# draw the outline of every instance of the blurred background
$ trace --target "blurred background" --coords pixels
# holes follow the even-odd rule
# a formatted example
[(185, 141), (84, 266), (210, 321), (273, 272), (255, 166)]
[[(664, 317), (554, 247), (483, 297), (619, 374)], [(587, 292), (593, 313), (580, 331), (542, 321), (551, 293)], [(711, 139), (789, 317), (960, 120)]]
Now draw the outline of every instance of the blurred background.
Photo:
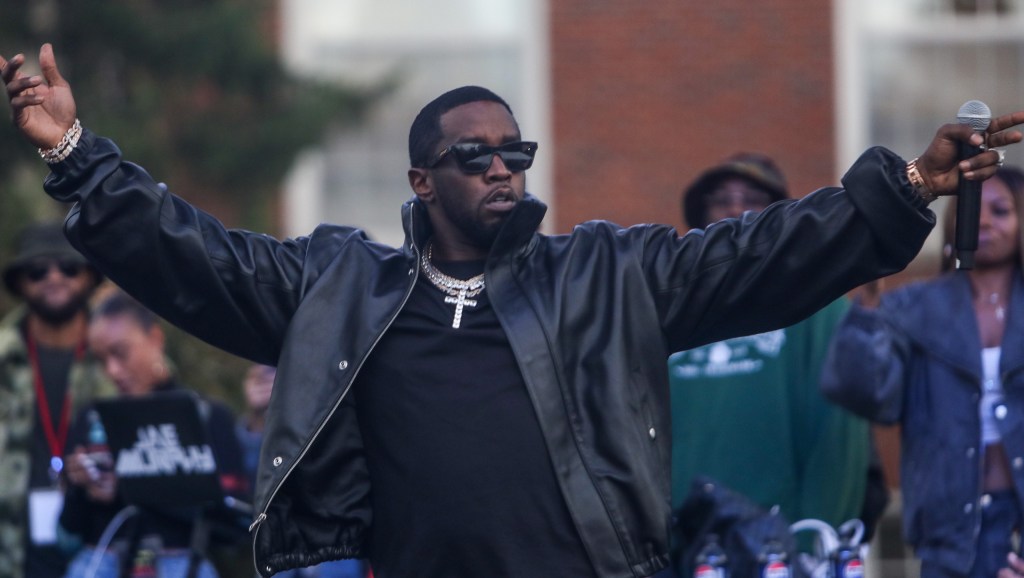
[[(507, 98), (518, 118), (525, 138), (540, 141), (539, 158), (528, 176), (528, 189), (550, 205), (545, 231), (565, 232), (584, 219), (608, 219), (624, 225), (659, 221), (682, 228), (680, 192), (703, 169), (737, 151), (765, 152), (777, 160), (797, 196), (839, 181), (845, 169), (871, 144), (885, 145), (908, 159), (920, 154), (940, 124), (952, 121), (965, 100), (983, 99), (997, 115), (1024, 107), (1024, 0), (719, 0), (713, 3), (682, 0), (82, 0), (0, 0), (0, 55), (24, 52), (33, 63), (41, 42), (53, 42), (63, 72), (75, 90), (83, 123), (96, 132), (114, 138), (126, 153), (180, 195), (230, 224), (283, 236), (303, 235), (323, 220), (361, 226), (379, 241), (401, 243), (398, 206), (411, 196), (406, 179), (408, 127), (421, 106), (445, 90), (464, 84), (483, 84)], [(0, 127), (0, 262), (10, 257), (13, 235), (28, 221), (65, 213), (39, 191), (47, 169), (5, 121)], [(176, 334), (170, 355), (196, 362), (181, 368), (184, 382), (239, 406), (242, 362)], [(897, 534), (882, 530), (895, 541), (880, 549), (885, 577), (909, 573)], [(939, 242), (935, 236), (901, 279), (932, 275), (938, 268)], [(878, 431), (892, 486), (898, 485), (896, 432)], [(1009, 163), (1024, 164), (1024, 146), (1006, 155)], [(0, 314), (13, 304), (0, 300)]]

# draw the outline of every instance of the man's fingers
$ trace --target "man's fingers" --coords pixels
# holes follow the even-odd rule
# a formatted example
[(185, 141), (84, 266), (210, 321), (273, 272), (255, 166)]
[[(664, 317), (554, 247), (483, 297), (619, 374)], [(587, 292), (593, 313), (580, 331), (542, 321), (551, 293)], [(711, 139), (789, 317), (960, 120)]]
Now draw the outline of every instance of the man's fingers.
[(19, 75), (16, 79), (7, 83), (7, 91), (12, 96), (19, 94), (26, 90), (39, 86), (42, 82), (42, 78), (37, 76), (27, 77)]
[(17, 54), (8, 61), (0, 57), (0, 78), (2, 78), (4, 83), (8, 83), (9, 82), (18, 76), (18, 71), (20, 67), (24, 62), (24, 56), (21, 54)]
[(963, 173), (964, 178), (971, 180), (985, 180), (993, 176), (997, 169), (997, 165), (990, 165), (984, 167), (974, 168)]
[(995, 134), (989, 135), (989, 144), (990, 148), (1000, 147), (1021, 142), (1023, 136), (1022, 131), (1014, 130), (1012, 131), (1007, 131), (999, 132)]
[(1017, 111), (1017, 112), (997, 117), (991, 121), (987, 131), (990, 133), (996, 133), (1012, 126), (1024, 124), (1024, 111)]
[(963, 141), (967, 141), (974, 133), (974, 132), (970, 125), (957, 123), (949, 123), (940, 128), (940, 135), (952, 140)]
[(996, 150), (988, 150), (969, 159), (965, 159), (958, 164), (958, 168), (963, 172), (965, 178), (972, 180), (986, 179), (994, 175), (999, 165), (1000, 156)]
[(11, 98), (11, 106), (16, 110), (43, 103), (43, 98), (41, 95), (33, 94), (27, 94)]
[(61, 75), (57, 67), (52, 45), (47, 43), (40, 48), (40, 66), (43, 76), (50, 86), (63, 86), (67, 84)]

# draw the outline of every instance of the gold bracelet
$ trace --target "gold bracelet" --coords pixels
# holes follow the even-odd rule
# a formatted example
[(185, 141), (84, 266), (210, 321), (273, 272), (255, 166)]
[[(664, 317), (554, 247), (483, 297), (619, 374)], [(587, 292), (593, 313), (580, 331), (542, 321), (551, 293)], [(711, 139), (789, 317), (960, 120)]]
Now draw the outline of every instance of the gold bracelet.
[(906, 170), (906, 174), (911, 185), (915, 193), (923, 200), (927, 203), (931, 203), (939, 196), (929, 189), (920, 173), (917, 165), (918, 157), (907, 163)]
[(82, 134), (82, 126), (78, 118), (68, 130), (57, 145), (49, 149), (38, 149), (38, 153), (47, 164), (56, 164), (65, 160), (71, 153), (77, 145)]

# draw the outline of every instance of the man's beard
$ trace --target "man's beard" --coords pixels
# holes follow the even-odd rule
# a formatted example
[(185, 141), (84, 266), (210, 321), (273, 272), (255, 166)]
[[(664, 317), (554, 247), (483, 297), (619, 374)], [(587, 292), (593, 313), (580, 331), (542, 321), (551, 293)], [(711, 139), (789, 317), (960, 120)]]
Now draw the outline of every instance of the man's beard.
[(508, 218), (508, 214), (497, 222), (489, 223), (483, 223), (476, 219), (471, 212), (467, 211), (465, 206), (461, 206), (444, 196), (439, 196), (442, 207), (452, 224), (467, 238), (475, 245), (480, 248), (489, 251), (496, 240), (501, 229)]
[(39, 318), (46, 324), (53, 327), (60, 327), (70, 322), (78, 314), (86, 311), (90, 291), (83, 291), (74, 294), (65, 304), (58, 306), (49, 305), (43, 298), (26, 298), (26, 304), (30, 312)]
[(475, 222), (463, 224), (462, 232), (473, 241), (475, 245), (488, 251), (494, 245), (504, 221), (503, 219), (501, 222), (487, 225)]

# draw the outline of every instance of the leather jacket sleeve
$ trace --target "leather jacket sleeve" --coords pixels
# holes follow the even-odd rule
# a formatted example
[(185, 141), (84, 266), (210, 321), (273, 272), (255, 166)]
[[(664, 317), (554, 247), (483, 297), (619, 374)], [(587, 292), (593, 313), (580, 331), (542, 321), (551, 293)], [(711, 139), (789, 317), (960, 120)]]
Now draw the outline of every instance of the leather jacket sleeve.
[(863, 283), (901, 270), (916, 256), (935, 222), (934, 214), (915, 198), (905, 178), (905, 163), (893, 153), (878, 147), (866, 151), (843, 178), (844, 188), (822, 188), (799, 200), (778, 201), (759, 214), (749, 213), (738, 219), (727, 219), (679, 237), (669, 228), (651, 228), (644, 247), (643, 264), (659, 310), (670, 351), (677, 351), (739, 335), (753, 334), (794, 324)]
[[(844, 178), (845, 189), (822, 189), (800, 200), (777, 202), (759, 215), (727, 220), (680, 237), (668, 227), (648, 227), (641, 260), (658, 307), (671, 350), (679, 350), (729, 337), (793, 324), (828, 304), (856, 285), (902, 269), (917, 253), (934, 222), (934, 214), (914, 205), (901, 158), (878, 147), (865, 153)], [(216, 219), (175, 197), (137, 165), (124, 162), (115, 144), (86, 131), (78, 147), (65, 162), (55, 166), (44, 187), (59, 201), (76, 203), (65, 222), (70, 241), (110, 278), (176, 325), (229, 352), (263, 363), (275, 362), (290, 319), (304, 292), (333, 255), (330, 251), (315, 252), (326, 263), (308, 264), (313, 237), (281, 242), (262, 234), (225, 229)], [(332, 229), (333, 235), (358, 234), (354, 229)], [(223, 327), (244, 328), (225, 337)], [(794, 287), (806, 288), (794, 295)]]
[[(275, 363), (291, 316), (298, 305), (304, 285), (312, 281), (303, 274), (309, 238), (281, 241), (266, 235), (224, 228), (216, 219), (173, 195), (139, 166), (123, 161), (115, 143), (85, 131), (78, 147), (64, 163), (54, 166), (44, 185), (47, 192), (58, 201), (75, 203), (64, 224), (71, 243), (115, 283), (139, 298), (161, 316), (210, 343), (242, 357), (269, 364)], [(225, 336), (224, 327), (242, 328)]]

